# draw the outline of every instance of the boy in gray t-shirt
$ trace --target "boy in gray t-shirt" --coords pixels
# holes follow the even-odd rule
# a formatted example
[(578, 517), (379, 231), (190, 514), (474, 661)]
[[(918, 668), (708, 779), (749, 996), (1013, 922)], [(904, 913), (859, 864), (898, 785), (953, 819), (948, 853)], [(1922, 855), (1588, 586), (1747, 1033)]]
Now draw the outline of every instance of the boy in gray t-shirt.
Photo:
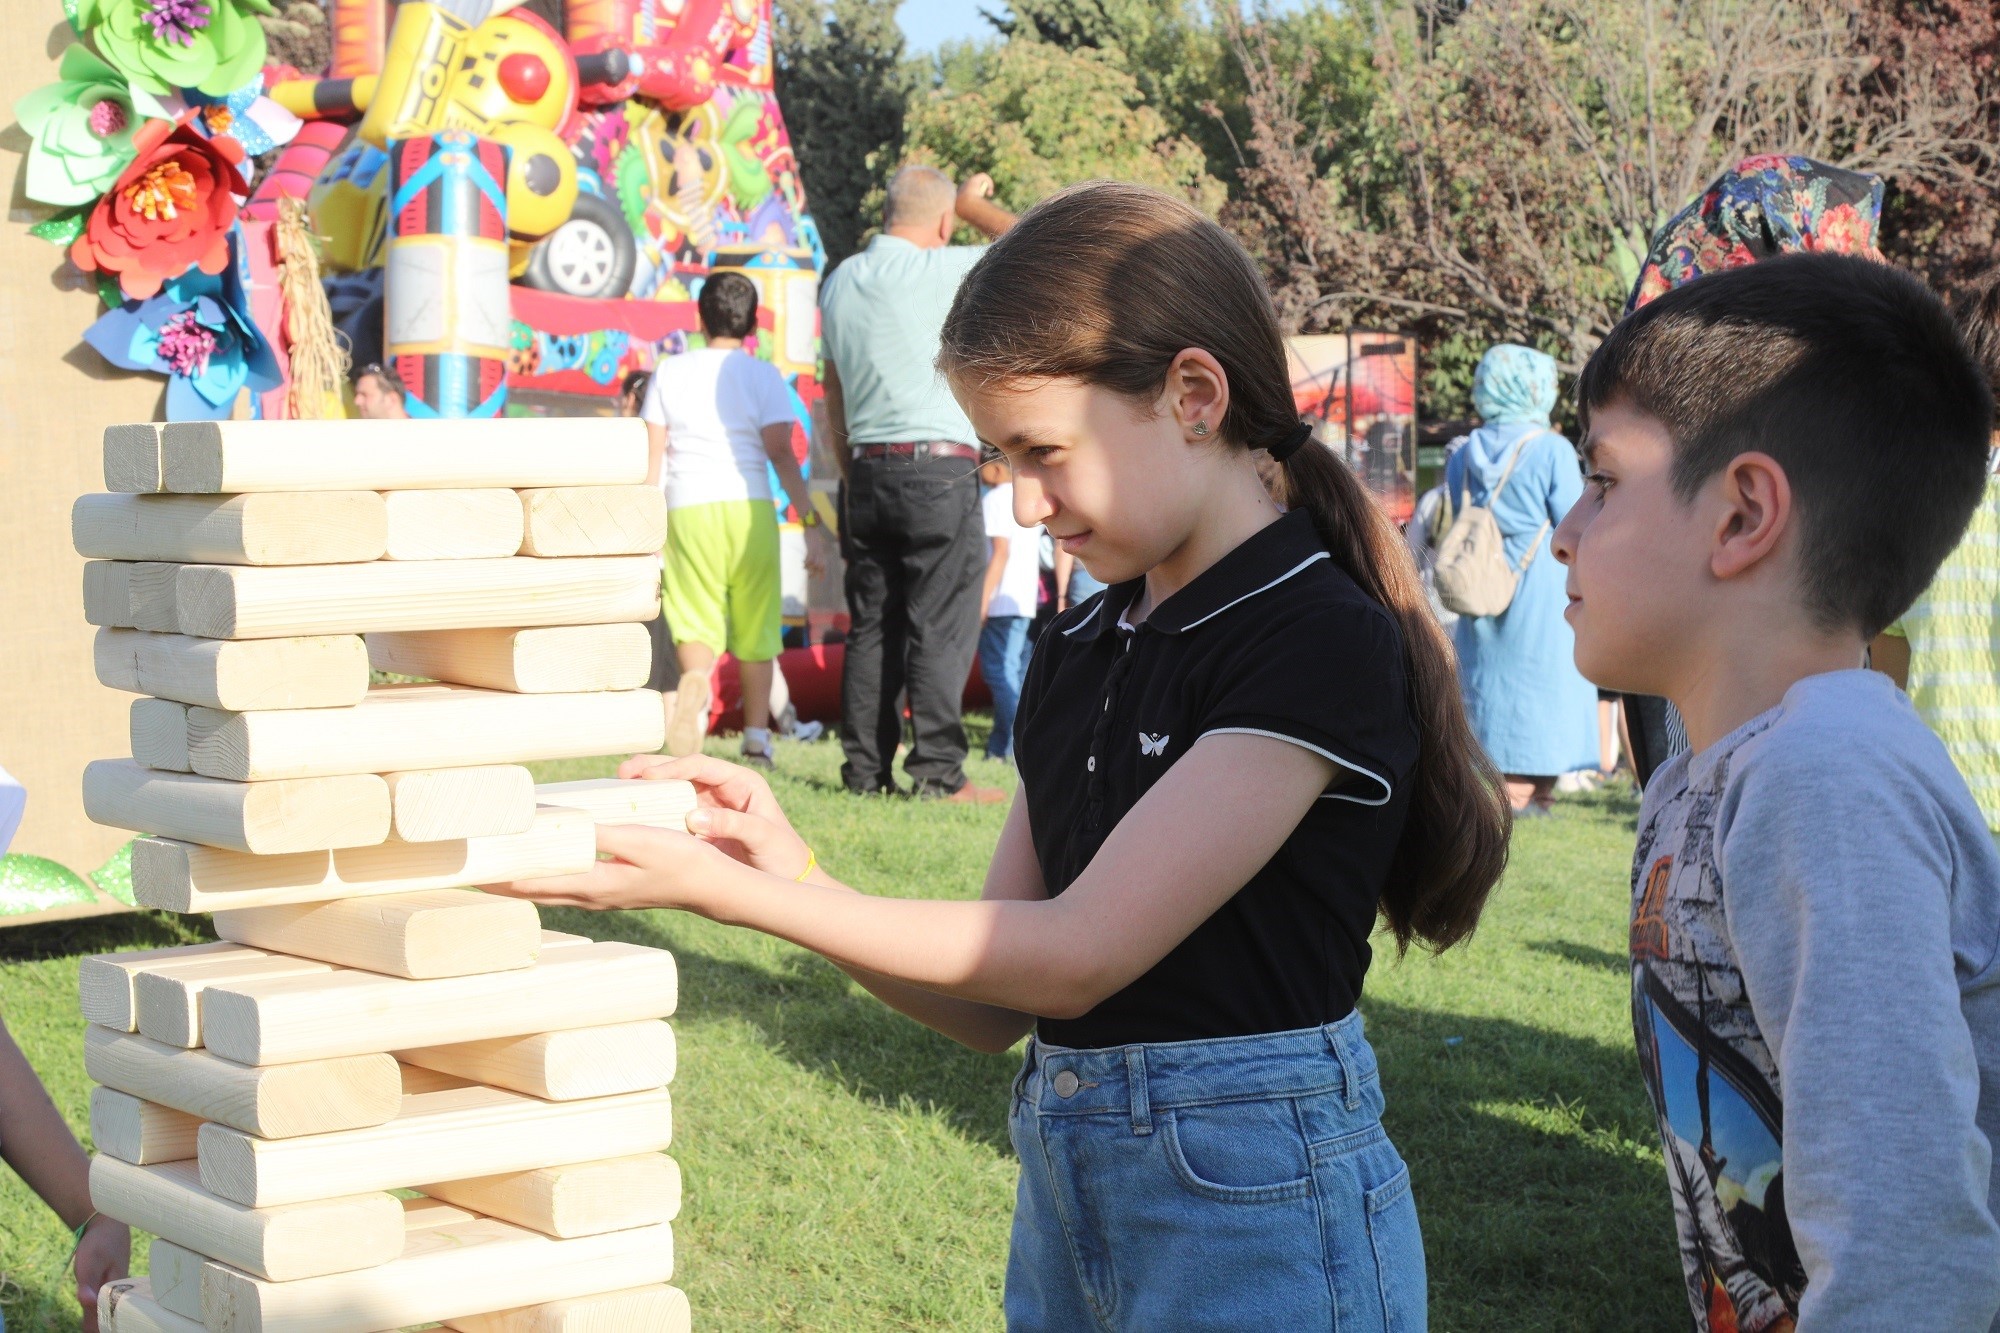
[(1886, 678), (1859, 669), (1864, 643), (1910, 604), (1956, 541), (1982, 490), (1992, 397), (1941, 305), (1911, 277), (1867, 260), (1811, 254), (1708, 275), (1658, 299), (1619, 324), (1579, 379), (1589, 486), (1552, 541), (1567, 566), (1578, 667), (1599, 686), (1669, 698), (1685, 718), (1692, 751), (1661, 768), (1646, 789), (1633, 868), (1632, 997), (1637, 1053), (1660, 1129), (1691, 1311), (1697, 1330), (2000, 1329), (2000, 1235), (1993, 1147), (2000, 1120), (2000, 861), (1978, 808), (1943, 748)]

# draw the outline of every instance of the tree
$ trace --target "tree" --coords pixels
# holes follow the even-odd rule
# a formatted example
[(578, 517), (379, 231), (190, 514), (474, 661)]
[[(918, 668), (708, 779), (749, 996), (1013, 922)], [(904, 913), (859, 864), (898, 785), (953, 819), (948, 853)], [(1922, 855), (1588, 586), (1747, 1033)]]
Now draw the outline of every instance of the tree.
[(880, 182), (880, 173), (900, 155), (912, 79), (903, 59), (903, 37), (894, 17), (899, 0), (777, 0), (774, 17), (775, 83), (811, 209), (830, 260), (836, 263), (854, 251), (871, 222), (863, 207)]

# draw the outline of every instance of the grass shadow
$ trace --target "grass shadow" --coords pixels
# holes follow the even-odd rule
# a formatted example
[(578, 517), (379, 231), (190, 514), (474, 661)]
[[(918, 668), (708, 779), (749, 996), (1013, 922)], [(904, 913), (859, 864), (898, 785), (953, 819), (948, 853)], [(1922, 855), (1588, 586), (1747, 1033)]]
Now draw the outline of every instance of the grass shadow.
[(1630, 959), (1624, 955), (1564, 940), (1551, 939), (1528, 942), (1525, 947), (1531, 951), (1560, 958), (1581, 966), (1606, 970), (1623, 975), (1629, 972), (1631, 964)]
[(22, 962), (117, 951), (158, 949), (216, 939), (208, 918), (153, 911), (135, 911), (130, 913), (69, 919), (0, 929), (0, 963)]

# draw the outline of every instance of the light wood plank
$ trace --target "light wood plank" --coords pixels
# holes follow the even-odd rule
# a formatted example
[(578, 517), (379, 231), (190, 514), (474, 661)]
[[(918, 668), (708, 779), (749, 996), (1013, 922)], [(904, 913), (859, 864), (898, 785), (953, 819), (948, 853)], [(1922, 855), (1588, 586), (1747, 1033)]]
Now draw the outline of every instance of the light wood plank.
[(209, 1261), (199, 1254), (165, 1239), (157, 1238), (151, 1242), (148, 1253), (149, 1274), (156, 1302), (174, 1314), (202, 1322), (201, 1291), (202, 1270)]
[(132, 628), (137, 624), (132, 604), (130, 581), (132, 566), (130, 562), (108, 561), (89, 561), (83, 567), (83, 599), (85, 620), (92, 625), (109, 628)]
[(648, 442), (642, 422), (627, 418), (503, 418), (475, 420), (329, 421), (232, 421), (168, 423), (160, 429), (165, 490), (200, 493), (370, 488), (376, 490), (631, 484), (645, 481)]
[(143, 1277), (119, 1279), (100, 1288), (98, 1312), (100, 1333), (207, 1333), (201, 1322), (169, 1312), (152, 1298), (151, 1279)]
[(132, 626), (141, 630), (171, 633), (179, 632), (176, 580), (183, 566), (177, 563), (149, 561), (132, 563), (129, 577)]
[(331, 971), (327, 964), (310, 959), (265, 953), (258, 957), (218, 960), (204, 966), (189, 966), (163, 972), (141, 971), (134, 982), (139, 1033), (147, 1039), (188, 1050), (202, 1045), (200, 995), (211, 984), (280, 977), (321, 974)]
[(607, 940), (553, 949), (545, 938), (542, 955), (533, 968), (476, 976), (416, 981), (356, 971), (338, 971), (329, 976), (280, 978), (206, 990), (203, 1017), (206, 1044), (216, 1054), (248, 1064), (271, 1064), (666, 1017), (674, 1010), (677, 982), (671, 953)]
[(472, 1218), (407, 1230), (404, 1253), (397, 1261), (371, 1269), (290, 1283), (271, 1283), (212, 1261), (201, 1272), (204, 1325), (214, 1333), (353, 1333), (357, 1330), (402, 1327), (484, 1311), (503, 1304), (507, 1309), (662, 1282), (672, 1275), (672, 1230), (664, 1225), (560, 1242), (494, 1219)]
[(147, 697), (134, 700), (129, 709), (129, 738), (134, 761), (150, 769), (183, 773), (192, 772), (188, 745), (188, 705), (173, 701)]
[(252, 565), (306, 565), (375, 560), (383, 556), (390, 528), (384, 498), (370, 489), (308, 493), (273, 493), (242, 495), (172, 495), (90, 494), (79, 497), (72, 506), (71, 527), (74, 548), (87, 558)]
[(663, 1284), (564, 1300), (485, 1315), (466, 1316), (445, 1321), (445, 1327), (463, 1333), (691, 1333), (691, 1318), (688, 1298), (677, 1287)]
[(686, 815), (696, 807), (695, 789), (690, 782), (669, 780), (618, 779), (614, 778), (539, 784), (535, 795), (542, 804), (584, 810), (599, 824), (641, 825), (684, 831)]
[(103, 432), (103, 474), (107, 490), (124, 493), (149, 493), (163, 490), (159, 428), (155, 422), (109, 425)]
[(439, 683), (375, 686), (357, 708), (240, 713), (198, 708), (190, 710), (187, 727), (191, 760), (200, 774), (242, 782), (493, 764), (657, 750), (664, 742), (664, 714), (659, 693), (649, 690), (530, 696)]
[(662, 1021), (641, 1021), (397, 1051), (399, 1061), (551, 1100), (571, 1100), (662, 1087), (672, 1082), (676, 1061), (676, 1045), (671, 1027)]
[(164, 972), (206, 964), (219, 958), (260, 956), (262, 952), (224, 941), (153, 950), (112, 953), (85, 957), (79, 961), (79, 996), (81, 1012), (87, 1021), (119, 1032), (137, 1031), (135, 980), (141, 970)]
[(669, 1146), (672, 1124), (670, 1094), (661, 1090), (557, 1104), (499, 1089), (473, 1086), (405, 1096), (401, 1115), (384, 1125), (281, 1140), (263, 1139), (214, 1123), (200, 1130), (198, 1154), (204, 1188), (246, 1206), (265, 1207), (351, 1193), (412, 1187), (440, 1176), (448, 1180), (657, 1151)]
[(672, 1221), (680, 1210), (682, 1186), (679, 1164), (660, 1152), (478, 1177), (420, 1187), (430, 1196), (483, 1215), (496, 1217), (559, 1238), (568, 1238)]
[(523, 833), (426, 843), (389, 842), (374, 846), (270, 856), (250, 855), (167, 838), (141, 837), (133, 843), (132, 876), (135, 897), (143, 907), (180, 912), (208, 912), (399, 893), (583, 873), (595, 860), (594, 824), (585, 812), (542, 807)]
[(651, 639), (643, 623), (371, 633), (366, 637), (371, 664), (378, 670), (512, 692), (538, 694), (635, 689), (646, 685), (651, 669)]
[(198, 775), (156, 772), (127, 759), (93, 760), (84, 770), (84, 804), (87, 817), (100, 824), (246, 852), (273, 854), (379, 844), (388, 836), (391, 819), (388, 786), (374, 773), (242, 784)]
[(654, 553), (662, 550), (665, 541), (667, 514), (664, 493), (658, 486), (643, 484), (624, 486), (573, 487), (521, 490), (518, 500), (526, 521), (522, 553), (529, 556), (560, 557)]
[(143, 1168), (101, 1155), (92, 1161), (89, 1180), (92, 1205), (96, 1210), (201, 1255), (273, 1281), (300, 1280), (380, 1265), (400, 1257), (405, 1241), (404, 1210), (399, 1199), (386, 1192), (361, 1193), (264, 1209), (251, 1209), (212, 1194), (201, 1186), (195, 1162), (178, 1162)]
[(208, 707), (240, 711), (353, 706), (366, 695), (370, 671), (365, 644), (358, 635), (236, 641), (207, 639), (118, 628), (99, 629), (94, 641), (94, 660), (98, 681), (107, 687)]
[(516, 493), (505, 488), (389, 491), (383, 495), (389, 513), (386, 558), (393, 560), (432, 560), (507, 557), (521, 551), (525, 520)]
[[(462, 887), (321, 903), (239, 909), (214, 914), (215, 931), (225, 939), (288, 954), (404, 978), (445, 978), (531, 967), (539, 953), (541, 930), (536, 905), (523, 899), (498, 897)], [(142, 1028), (144, 1032), (144, 977), (141, 981)]]
[(532, 774), (524, 767), (513, 763), (452, 768), (414, 769), (383, 773), (391, 791), (394, 838), (410, 842), (428, 842), (519, 834), (533, 825), (537, 805)]
[(183, 1050), (142, 1037), (90, 1026), (85, 1033), (85, 1068), (98, 1083), (185, 1113), (267, 1138), (284, 1138), (386, 1123), (400, 1111), (403, 1079), (394, 1059), (381, 1054), (278, 1066), (250, 1067), (223, 1060), (204, 1050)]
[(565, 560), (512, 557), (492, 560), (384, 561), (361, 565), (270, 568), (211, 565), (180, 566), (176, 588), (176, 624), (167, 627), (210, 638), (265, 638), (340, 633), (509, 626), (589, 624), (652, 620), (659, 614), (660, 586), (658, 557), (628, 556)]
[(200, 1118), (104, 1086), (92, 1089), (90, 1108), (90, 1128), (92, 1143), (96, 1151), (136, 1165), (149, 1165), (196, 1158)]

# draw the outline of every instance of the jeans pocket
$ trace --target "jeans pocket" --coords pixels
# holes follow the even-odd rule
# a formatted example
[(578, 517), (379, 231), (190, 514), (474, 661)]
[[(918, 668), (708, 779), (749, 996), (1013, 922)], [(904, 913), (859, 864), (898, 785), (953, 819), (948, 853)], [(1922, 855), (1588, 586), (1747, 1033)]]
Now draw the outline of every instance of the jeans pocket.
[(1174, 1109), (1161, 1115), (1155, 1131), (1175, 1177), (1187, 1191), (1214, 1202), (1245, 1204), (1265, 1203), (1308, 1197), (1313, 1189), (1311, 1165), (1291, 1099), (1283, 1098)]
[(1390, 1333), (1418, 1333), (1427, 1325), (1427, 1278), (1422, 1240), (1408, 1167), (1404, 1165), (1385, 1183), (1364, 1193), (1364, 1203), (1370, 1243), (1374, 1256), (1382, 1305), (1384, 1328)]

